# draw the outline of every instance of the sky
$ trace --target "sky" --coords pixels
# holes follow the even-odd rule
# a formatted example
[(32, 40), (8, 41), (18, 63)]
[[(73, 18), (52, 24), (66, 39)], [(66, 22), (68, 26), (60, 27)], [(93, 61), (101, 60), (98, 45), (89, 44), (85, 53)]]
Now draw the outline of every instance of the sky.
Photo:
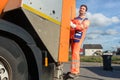
[(83, 44), (101, 44), (103, 48), (104, 51), (108, 50), (112, 51), (118, 49), (116, 48), (120, 48), (120, 0), (76, 0), (76, 16), (78, 16), (78, 11), (81, 4), (86, 4), (88, 6), (88, 10), (86, 14), (86, 18), (87, 16), (88, 18), (89, 19), (91, 23), (88, 29), (85, 40)]

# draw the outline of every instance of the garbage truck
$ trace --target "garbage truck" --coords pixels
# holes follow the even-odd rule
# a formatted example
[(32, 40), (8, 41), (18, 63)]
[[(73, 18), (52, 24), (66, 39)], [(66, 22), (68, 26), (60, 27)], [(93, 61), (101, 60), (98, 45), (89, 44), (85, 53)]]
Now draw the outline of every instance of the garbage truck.
[(69, 57), (69, 43), (70, 25), (70, 21), (75, 15), (76, 0), (0, 0), (0, 80), (62, 80), (62, 76), (63, 72), (62, 64), (63, 62), (67, 62)]

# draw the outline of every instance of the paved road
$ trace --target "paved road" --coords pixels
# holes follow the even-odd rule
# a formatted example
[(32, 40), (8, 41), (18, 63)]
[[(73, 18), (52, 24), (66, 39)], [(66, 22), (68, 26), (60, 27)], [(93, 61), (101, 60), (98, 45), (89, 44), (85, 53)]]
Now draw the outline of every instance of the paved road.
[[(101, 63), (94, 63), (88, 62), (90, 63), (86, 62), (81, 62), (80, 75), (77, 79), (73, 79), (76, 80), (120, 80), (120, 65), (114, 64), (112, 64), (113, 71), (107, 71), (103, 70), (103, 64)], [(68, 73), (66, 72), (70, 71), (70, 61), (69, 63), (65, 63), (63, 69), (64, 67), (64, 73)], [(68, 80), (70, 80), (69, 78)]]

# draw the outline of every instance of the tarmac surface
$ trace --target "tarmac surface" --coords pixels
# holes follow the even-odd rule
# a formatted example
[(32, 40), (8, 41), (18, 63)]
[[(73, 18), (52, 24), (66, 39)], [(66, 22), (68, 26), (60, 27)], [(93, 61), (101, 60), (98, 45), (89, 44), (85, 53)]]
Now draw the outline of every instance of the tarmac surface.
[[(103, 63), (99, 63), (85, 62), (81, 62), (80, 72), (80, 76), (74, 79), (65, 79), (68, 80), (120, 80), (120, 64), (113, 64), (111, 65), (113, 69), (114, 70), (110, 71), (103, 70)], [(70, 62), (66, 63), (64, 63), (63, 69), (64, 73), (66, 73), (70, 71)]]

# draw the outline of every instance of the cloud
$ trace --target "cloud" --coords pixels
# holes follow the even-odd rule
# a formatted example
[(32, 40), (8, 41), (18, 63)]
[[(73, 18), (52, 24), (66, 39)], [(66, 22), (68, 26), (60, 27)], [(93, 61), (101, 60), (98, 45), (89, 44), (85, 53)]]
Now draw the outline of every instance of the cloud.
[[(87, 36), (86, 37), (87, 39), (92, 39), (93, 40), (94, 39), (102, 38), (104, 34), (105, 35), (108, 36), (109, 35), (109, 36), (113, 36), (120, 33), (114, 29), (108, 29), (108, 30), (102, 31), (102, 30), (94, 30), (94, 31), (87, 33)], [(105, 36), (104, 36), (105, 37)], [(116, 37), (115, 38), (116, 38)]]
[(104, 33), (103, 31), (99, 30), (94, 30), (91, 32), (87, 33), (86, 38), (89, 39), (97, 39), (100, 35)]
[(114, 16), (111, 18), (107, 17), (104, 15), (100, 13), (93, 14), (89, 13), (87, 13), (87, 16), (91, 22), (91, 26), (94, 27), (103, 27), (108, 26), (114, 23), (120, 23), (120, 19), (118, 17)]
[(112, 22), (115, 23), (119, 23), (120, 21), (120, 19), (117, 17), (115, 16), (111, 18)]
[(110, 22), (109, 18), (108, 18), (105, 16), (99, 13), (91, 15), (93, 14), (89, 13), (88, 12), (87, 16), (90, 20), (91, 21), (91, 25), (94, 27), (100, 27), (110, 25), (111, 22)]
[(95, 30), (90, 33), (94, 34), (101, 34), (105, 33), (101, 30)]
[(118, 32), (117, 31), (112, 29), (108, 29), (106, 32), (106, 34), (110, 35), (114, 35), (120, 33)]
[[(93, 14), (89, 12), (87, 12), (86, 16), (88, 17), (91, 23), (91, 27), (103, 27), (108, 26), (115, 23), (120, 23), (120, 19), (116, 16), (114, 16), (110, 18), (101, 13), (97, 13)], [(79, 13), (79, 9), (77, 7), (76, 12), (77, 17), (79, 15), (78, 11)]]
[(90, 33), (86, 35), (86, 38), (89, 39), (96, 39), (98, 36), (98, 34)]

